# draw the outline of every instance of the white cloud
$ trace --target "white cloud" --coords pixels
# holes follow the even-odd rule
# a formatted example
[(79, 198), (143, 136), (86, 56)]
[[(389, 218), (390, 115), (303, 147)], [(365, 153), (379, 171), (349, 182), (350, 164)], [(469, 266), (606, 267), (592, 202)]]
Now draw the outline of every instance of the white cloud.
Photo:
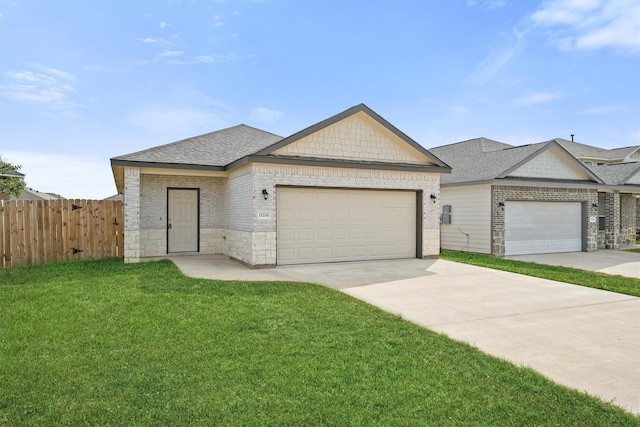
[(172, 60), (168, 62), (170, 63), (180, 65), (203, 64), (223, 62), (230, 62), (235, 60), (238, 58), (234, 55), (218, 55), (215, 54), (211, 55), (203, 55), (197, 56), (193, 59), (177, 60)]
[(26, 175), (25, 179), (27, 186), (41, 192), (50, 192), (59, 194), (66, 198), (101, 199), (108, 197), (116, 193), (116, 190), (108, 159), (96, 156), (82, 155), (70, 155), (50, 153), (19, 151), (7, 151), (2, 154), (13, 163), (22, 165), (21, 172)]
[(271, 123), (279, 119), (283, 116), (282, 112), (276, 110), (270, 109), (263, 107), (257, 107), (252, 109), (251, 113), (251, 117), (255, 120), (259, 122), (266, 123)]
[(30, 104), (47, 104), (61, 108), (67, 108), (73, 106), (70, 100), (70, 95), (76, 92), (75, 87), (70, 83), (76, 78), (72, 74), (50, 67), (35, 64), (31, 66), (36, 70), (8, 71), (4, 73), (10, 82), (0, 87), (0, 92), (2, 97), (21, 103)]
[(550, 37), (561, 48), (567, 50), (591, 50), (603, 48), (612, 48), (628, 54), (640, 54), (640, 2), (633, 0), (628, 1), (618, 0), (555, 0), (546, 3), (530, 17), (535, 26), (548, 29)]
[(184, 51), (164, 51), (158, 56), (161, 57), (167, 57), (180, 56), (184, 54)]
[(580, 114), (597, 115), (605, 115), (614, 113), (623, 109), (623, 107), (619, 105), (603, 105), (601, 106), (597, 106), (586, 109), (579, 112)]
[(133, 125), (153, 131), (168, 132), (188, 135), (200, 132), (206, 132), (211, 131), (228, 126), (234, 114), (234, 110), (221, 105), (205, 109), (189, 107), (152, 107), (139, 110), (129, 115), (127, 121)]
[(469, 78), (469, 80), (475, 83), (481, 84), (490, 80), (502, 69), (517, 56), (522, 49), (523, 43), (523, 32), (514, 27), (511, 35), (507, 35), (503, 36), (502, 45), (497, 47), (490, 46), (490, 52), (476, 68)]
[(159, 28), (165, 28), (167, 27), (171, 25), (164, 21), (161, 21), (159, 24)]
[(534, 105), (544, 103), (551, 101), (560, 97), (560, 95), (556, 93), (546, 92), (529, 92), (516, 100), (516, 103), (520, 105)]
[(163, 39), (156, 39), (148, 37), (146, 38), (139, 38), (136, 40), (146, 44), (153, 44), (168, 45), (172, 44), (168, 41)]
[[(482, 2), (482, 6), (487, 9), (491, 10), (493, 9), (497, 9), (503, 7), (507, 4), (507, 0), (485, 0)], [(479, 2), (476, 0), (467, 0), (467, 5), (470, 6), (474, 6)]]
[(214, 17), (214, 26), (224, 26), (224, 22), (222, 20), (222, 16), (218, 15)]
[(469, 112), (470, 110), (469, 108), (463, 105), (456, 104), (451, 106), (451, 111), (456, 114), (464, 114)]

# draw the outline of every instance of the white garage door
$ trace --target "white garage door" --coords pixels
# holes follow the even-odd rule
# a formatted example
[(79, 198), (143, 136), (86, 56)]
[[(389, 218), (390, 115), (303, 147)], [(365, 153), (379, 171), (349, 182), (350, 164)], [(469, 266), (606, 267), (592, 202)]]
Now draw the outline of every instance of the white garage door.
[(573, 252), (582, 250), (582, 210), (580, 202), (528, 202), (512, 201), (505, 203), (505, 255), (514, 255), (544, 253)]
[(277, 261), (278, 265), (324, 262), (401, 258), (411, 258), (416, 256), (416, 192), (301, 188), (278, 188), (277, 193)]

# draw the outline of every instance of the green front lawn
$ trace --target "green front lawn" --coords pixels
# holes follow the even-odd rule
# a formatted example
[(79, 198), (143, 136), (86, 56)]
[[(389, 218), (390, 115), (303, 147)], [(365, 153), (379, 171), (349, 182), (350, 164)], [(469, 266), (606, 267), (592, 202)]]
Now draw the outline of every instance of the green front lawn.
[(305, 284), (225, 282), (186, 278), (168, 261), (124, 265), (119, 259), (1, 270), (0, 275), (0, 424), (13, 426), (56, 425), (242, 425), (246, 426), (321, 425), (437, 425), (489, 425), (638, 426), (640, 419), (602, 401), (554, 384), (529, 369), (520, 368), (412, 324), (331, 289)]
[(640, 297), (640, 279), (630, 278), (557, 266), (552, 266), (513, 260), (478, 254), (448, 251), (440, 253), (441, 258), (447, 260), (517, 273), (537, 277), (610, 291)]

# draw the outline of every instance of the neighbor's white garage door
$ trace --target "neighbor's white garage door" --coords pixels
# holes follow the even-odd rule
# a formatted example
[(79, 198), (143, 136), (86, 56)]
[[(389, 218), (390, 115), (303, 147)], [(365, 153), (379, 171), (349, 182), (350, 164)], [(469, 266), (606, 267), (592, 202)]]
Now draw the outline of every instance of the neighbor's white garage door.
[(278, 265), (309, 263), (416, 257), (416, 193), (405, 191), (389, 191), (301, 188), (277, 188), (277, 261)]
[(582, 210), (580, 202), (533, 202), (507, 201), (505, 205), (505, 255), (514, 255), (544, 253), (573, 252), (582, 250)]

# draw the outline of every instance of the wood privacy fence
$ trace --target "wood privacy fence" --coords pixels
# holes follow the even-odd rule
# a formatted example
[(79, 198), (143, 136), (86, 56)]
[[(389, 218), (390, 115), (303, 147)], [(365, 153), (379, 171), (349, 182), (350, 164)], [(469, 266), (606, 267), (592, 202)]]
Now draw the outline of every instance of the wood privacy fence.
[(97, 259), (111, 257), (123, 257), (123, 210), (121, 201), (89, 200), (59, 200), (41, 201), (19, 200), (17, 201), (0, 201), (0, 268), (23, 265), (33, 265), (42, 263), (83, 259)]

